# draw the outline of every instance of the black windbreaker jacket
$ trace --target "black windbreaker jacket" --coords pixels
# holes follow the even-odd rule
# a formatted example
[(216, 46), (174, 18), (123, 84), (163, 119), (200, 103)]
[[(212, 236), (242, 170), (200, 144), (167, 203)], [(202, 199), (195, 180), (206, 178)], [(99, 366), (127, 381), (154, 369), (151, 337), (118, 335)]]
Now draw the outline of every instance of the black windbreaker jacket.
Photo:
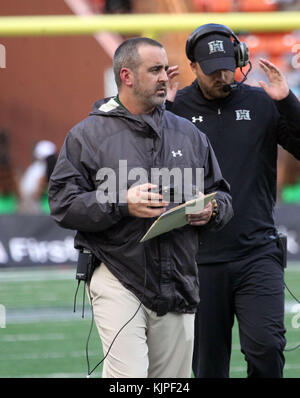
[(209, 232), (202, 236), (202, 243), (197, 260), (199, 264), (225, 262), (246, 256), (251, 250), (269, 243), (276, 233), (274, 225), (273, 213), (276, 197), (277, 143), (300, 160), (300, 103), (291, 91), (287, 98), (281, 101), (274, 101), (265, 93), (263, 89), (242, 84), (227, 97), (220, 100), (208, 100), (204, 98), (196, 80), (192, 84), (179, 91), (173, 103), (167, 102), (167, 109), (193, 122), (200, 130), (206, 134), (212, 146), (224, 177), (230, 183), (234, 216), (221, 232), (213, 235)]
[[(123, 170), (119, 168), (119, 160), (127, 160), (127, 175), (133, 168), (142, 167), (150, 175), (151, 168), (199, 168), (204, 168), (205, 178), (205, 193), (217, 191), (216, 199), (219, 205), (219, 214), (206, 228), (221, 229), (232, 216), (231, 197), (229, 193), (229, 186), (222, 176), (217, 161), (206, 136), (200, 132), (192, 123), (167, 111), (158, 106), (152, 115), (133, 115), (113, 99), (106, 99), (96, 103), (91, 114), (71, 130), (67, 136), (49, 183), (49, 201), (52, 217), (61, 227), (77, 230), (74, 247), (90, 249), (97, 258), (104, 263), (123, 285), (135, 294), (145, 306), (161, 315), (169, 311), (194, 313), (199, 301), (197, 270), (195, 258), (199, 245), (198, 233), (201, 228), (188, 225), (142, 243), (138, 243), (154, 220), (129, 216), (127, 203), (100, 203), (97, 199), (97, 190), (102, 182), (97, 171), (105, 167), (113, 170), (118, 179)], [(135, 181), (129, 181), (125, 190)]]

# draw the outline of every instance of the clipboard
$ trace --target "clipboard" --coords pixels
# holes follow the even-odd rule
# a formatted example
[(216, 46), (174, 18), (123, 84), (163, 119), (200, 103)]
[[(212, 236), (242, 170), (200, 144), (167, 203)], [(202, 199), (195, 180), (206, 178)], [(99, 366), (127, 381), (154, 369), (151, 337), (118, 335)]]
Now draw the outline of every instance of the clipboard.
[(195, 213), (204, 209), (209, 202), (216, 196), (216, 192), (210, 194), (204, 195), (198, 198), (193, 199), (169, 210), (164, 213), (154, 222), (139, 242), (144, 242), (152, 238), (170, 231), (176, 228), (180, 228), (188, 223), (186, 215)]

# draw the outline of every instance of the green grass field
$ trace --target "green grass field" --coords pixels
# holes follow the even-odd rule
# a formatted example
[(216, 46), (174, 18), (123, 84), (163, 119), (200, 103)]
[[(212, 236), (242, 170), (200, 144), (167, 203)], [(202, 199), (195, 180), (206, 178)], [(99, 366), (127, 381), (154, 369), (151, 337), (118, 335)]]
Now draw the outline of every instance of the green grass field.
[[(83, 291), (82, 284), (77, 297), (77, 312), (73, 313), (73, 301), (77, 283), (74, 278), (75, 272), (74, 268), (52, 267), (53, 268), (17, 269), (0, 269), (0, 299), (1, 309), (5, 307), (6, 319), (6, 327), (0, 328), (0, 378), (71, 378), (75, 377), (79, 378), (87, 376), (87, 366), (85, 348), (91, 322), (91, 315), (88, 300), (85, 300), (85, 319), (81, 317)], [(300, 306), (286, 290), (286, 317), (285, 321), (287, 332), (287, 349), (294, 347), (300, 343)], [(244, 378), (246, 374), (246, 364), (240, 350), (237, 327), (235, 322), (233, 338), (233, 346), (231, 368), (231, 378)], [(285, 353), (286, 363), (284, 374), (286, 378), (300, 378), (300, 349)], [(286, 284), (296, 297), (300, 298), (300, 264), (289, 264), (286, 273)], [(94, 325), (89, 345), (89, 360), (92, 369), (103, 356), (96, 328)], [(100, 365), (91, 377), (101, 377), (102, 364)]]

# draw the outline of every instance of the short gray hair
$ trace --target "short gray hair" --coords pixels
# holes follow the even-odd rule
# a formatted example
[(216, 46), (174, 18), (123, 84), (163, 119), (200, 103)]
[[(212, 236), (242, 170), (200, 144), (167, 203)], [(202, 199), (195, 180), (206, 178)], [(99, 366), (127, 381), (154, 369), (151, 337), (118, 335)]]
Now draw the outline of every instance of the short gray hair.
[(116, 84), (119, 89), (122, 83), (120, 76), (120, 72), (122, 68), (126, 67), (134, 71), (137, 69), (141, 62), (141, 60), (138, 52), (138, 48), (143, 45), (149, 45), (158, 47), (163, 48), (163, 47), (158, 41), (145, 37), (138, 37), (132, 38), (126, 40), (119, 46), (115, 52), (113, 60), (113, 67), (115, 79)]

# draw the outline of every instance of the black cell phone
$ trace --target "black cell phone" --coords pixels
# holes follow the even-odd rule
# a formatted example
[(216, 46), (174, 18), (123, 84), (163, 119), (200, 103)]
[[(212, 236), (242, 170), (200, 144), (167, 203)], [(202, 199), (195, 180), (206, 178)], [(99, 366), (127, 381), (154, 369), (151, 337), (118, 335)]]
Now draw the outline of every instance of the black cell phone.
[[(174, 198), (175, 190), (173, 186), (159, 186), (155, 188), (150, 188), (149, 191), (154, 193), (158, 193), (162, 195), (162, 201), (170, 202), (174, 202)], [(157, 208), (155, 209), (163, 208), (163, 206), (148, 206), (151, 208)]]
[(174, 202), (175, 190), (176, 189), (172, 186), (163, 186), (159, 188), (159, 192), (163, 197), (163, 201), (172, 202)]
[(173, 186), (169, 185), (165, 185), (161, 186), (161, 184), (159, 187), (150, 189), (150, 191), (156, 193), (160, 193), (162, 196), (164, 201), (169, 202), (174, 202), (175, 189)]

